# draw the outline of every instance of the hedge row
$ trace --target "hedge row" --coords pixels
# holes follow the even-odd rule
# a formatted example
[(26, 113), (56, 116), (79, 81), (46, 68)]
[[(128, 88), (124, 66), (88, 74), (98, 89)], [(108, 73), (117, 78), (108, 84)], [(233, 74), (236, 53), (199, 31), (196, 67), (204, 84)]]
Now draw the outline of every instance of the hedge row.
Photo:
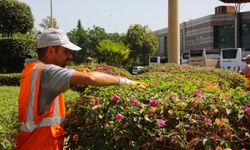
[(179, 149), (188, 150), (232, 149), (237, 150), (250, 148), (250, 92), (245, 90), (245, 77), (238, 74), (220, 69), (198, 68), (189, 66), (187, 67), (169, 64), (154, 66), (144, 73), (134, 76), (130, 76), (130, 79), (144, 82), (148, 85), (146, 89), (138, 88), (131, 86), (88, 87), (84, 89), (79, 99), (72, 104), (67, 115), (66, 128), (68, 135), (66, 145), (70, 149), (88, 149), (92, 150), (99, 149), (142, 149), (149, 150), (153, 149), (166, 150), (164, 149), (173, 150)]
[(19, 86), (20, 74), (21, 73), (12, 73), (10, 74), (0, 74), (0, 86), (5, 86), (3, 85), (8, 86)]

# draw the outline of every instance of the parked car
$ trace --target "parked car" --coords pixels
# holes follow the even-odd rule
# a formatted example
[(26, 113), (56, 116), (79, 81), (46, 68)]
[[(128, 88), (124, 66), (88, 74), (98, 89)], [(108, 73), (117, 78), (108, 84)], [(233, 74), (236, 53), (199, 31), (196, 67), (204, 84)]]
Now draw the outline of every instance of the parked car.
[(189, 52), (183, 52), (182, 55), (181, 60), (181, 64), (188, 64), (189, 60)]
[(145, 67), (141, 66), (133, 66), (132, 70), (132, 74), (137, 74), (139, 70), (143, 69)]

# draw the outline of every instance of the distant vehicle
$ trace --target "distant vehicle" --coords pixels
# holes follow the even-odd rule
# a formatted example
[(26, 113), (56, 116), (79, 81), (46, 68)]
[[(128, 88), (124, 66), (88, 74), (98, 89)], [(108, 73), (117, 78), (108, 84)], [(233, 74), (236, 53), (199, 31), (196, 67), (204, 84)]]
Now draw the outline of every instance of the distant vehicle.
[(169, 62), (168, 61), (167, 57), (154, 56), (150, 56), (149, 59), (149, 66), (156, 64), (165, 63)]
[(160, 56), (153, 56), (149, 57), (149, 66), (156, 64), (160, 64), (161, 63), (161, 59)]
[(188, 64), (189, 58), (189, 52), (183, 52), (182, 55), (181, 60), (181, 64)]
[(191, 49), (189, 53), (189, 60), (188, 64), (194, 66), (206, 66), (206, 49)]
[(145, 67), (141, 66), (133, 66), (132, 70), (132, 74), (137, 74), (139, 70), (143, 69)]
[(243, 68), (244, 66), (244, 64), (242, 60), (242, 49), (240, 48), (228, 48), (224, 49), (221, 49), (220, 54), (220, 66), (221, 68), (233, 71), (237, 71), (239, 68)]

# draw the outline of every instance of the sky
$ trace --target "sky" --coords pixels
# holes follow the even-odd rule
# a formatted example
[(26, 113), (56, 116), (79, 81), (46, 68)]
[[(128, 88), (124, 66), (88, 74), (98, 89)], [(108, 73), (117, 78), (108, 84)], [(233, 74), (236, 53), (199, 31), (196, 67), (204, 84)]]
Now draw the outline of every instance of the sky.
[[(94, 25), (104, 28), (107, 33), (115, 33), (113, 32), (123, 33), (127, 32), (130, 25), (136, 24), (140, 24), (144, 26), (148, 26), (151, 31), (155, 31), (164, 28), (168, 26), (168, 0), (53, 0), (53, 16), (56, 20), (60, 28), (66, 32), (70, 31), (77, 26), (78, 19), (79, 21), (80, 19), (82, 24), (85, 29), (92, 29)], [(179, 0), (179, 11), (180, 23), (198, 18), (209, 15), (214, 14), (215, 10), (215, 7), (223, 5), (225, 6), (227, 5), (234, 6), (234, 4), (225, 4), (218, 0)], [(35, 29), (42, 30), (39, 25), (43, 19), (50, 15), (50, 0), (19, 0), (29, 5), (32, 11), (35, 21)], [(246, 3), (241, 5), (241, 11), (250, 11), (250, 3)]]

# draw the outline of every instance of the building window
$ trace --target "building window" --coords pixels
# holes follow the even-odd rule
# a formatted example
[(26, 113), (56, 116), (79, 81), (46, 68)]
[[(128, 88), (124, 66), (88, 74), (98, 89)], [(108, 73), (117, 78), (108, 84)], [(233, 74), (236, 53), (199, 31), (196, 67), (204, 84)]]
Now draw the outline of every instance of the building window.
[(250, 24), (242, 24), (241, 27), (241, 47), (243, 48), (250, 49)]
[(226, 48), (230, 48), (234, 47), (234, 25), (227, 25), (223, 26), (214, 26), (214, 47), (215, 49)]

